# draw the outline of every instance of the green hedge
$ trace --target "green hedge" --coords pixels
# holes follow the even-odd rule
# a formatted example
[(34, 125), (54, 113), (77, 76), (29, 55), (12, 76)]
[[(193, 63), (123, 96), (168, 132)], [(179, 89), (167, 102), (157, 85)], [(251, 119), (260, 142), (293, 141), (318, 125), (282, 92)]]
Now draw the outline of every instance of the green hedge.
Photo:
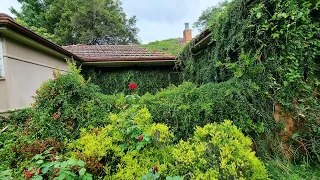
[[(193, 130), (196, 126), (201, 126), (207, 123), (223, 121), (225, 119), (230, 119), (246, 133), (263, 133), (266, 127), (271, 127), (273, 121), (272, 100), (266, 99), (263, 105), (258, 98), (264, 97), (264, 94), (260, 92), (257, 85), (250, 81), (245, 81), (231, 80), (223, 83), (209, 83), (198, 87), (191, 83), (184, 83), (177, 87), (171, 87), (154, 95), (147, 94), (141, 97), (141, 104), (145, 104), (153, 116), (155, 121), (168, 124), (171, 128), (175, 129), (177, 138), (181, 138), (185, 139), (192, 136)], [(269, 126), (265, 126), (267, 122)]]
[(153, 93), (157, 92), (163, 88), (165, 88), (172, 84), (177, 85), (182, 82), (180, 72), (174, 69), (173, 70), (173, 66), (169, 66), (165, 67), (148, 67), (126, 68), (87, 68), (83, 69), (82, 74), (87, 78), (91, 78), (91, 82), (99, 86), (101, 90), (104, 94), (108, 94), (123, 93), (127, 94), (131, 92), (128, 88), (128, 85), (133, 82), (138, 85), (137, 92), (139, 94), (145, 94), (146, 92)]

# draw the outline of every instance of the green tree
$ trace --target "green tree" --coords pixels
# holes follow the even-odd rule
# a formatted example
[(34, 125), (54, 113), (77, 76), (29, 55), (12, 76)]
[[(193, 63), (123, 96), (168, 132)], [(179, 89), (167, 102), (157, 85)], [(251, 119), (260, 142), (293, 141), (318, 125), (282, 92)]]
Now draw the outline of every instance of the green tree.
[(18, 11), (11, 7), (11, 12), (16, 15), (18, 19), (25, 23), (25, 26), (41, 29), (49, 34), (53, 34), (54, 36), (53, 41), (61, 45), (80, 44), (136, 44), (140, 42), (137, 38), (138, 29), (135, 24), (137, 20), (135, 16), (128, 18), (127, 17), (123, 10), (121, 1), (117, 0), (18, 0), (22, 5), (21, 11)]
[(209, 7), (205, 10), (203, 11), (201, 15), (195, 23), (193, 23), (193, 27), (199, 29), (197, 30), (202, 31), (206, 28), (212, 24), (215, 18), (228, 4), (229, 3), (228, 0), (226, 0), (219, 2), (217, 5)]
[(34, 26), (31, 26), (22, 20), (18, 18), (16, 18), (15, 21), (21, 25), (26, 27), (32, 31), (51, 41), (55, 42), (57, 39), (53, 34), (49, 33), (48, 34), (48, 30), (42, 27), (39, 28)]

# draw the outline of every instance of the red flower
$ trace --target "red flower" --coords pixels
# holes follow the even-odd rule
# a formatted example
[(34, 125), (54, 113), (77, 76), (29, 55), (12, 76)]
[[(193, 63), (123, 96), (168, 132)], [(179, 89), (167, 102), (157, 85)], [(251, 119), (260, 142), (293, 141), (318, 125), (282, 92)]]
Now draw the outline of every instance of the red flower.
[(152, 173), (155, 174), (158, 172), (158, 168), (155, 164), (152, 170)]
[(56, 159), (58, 158), (54, 157), (53, 156), (52, 161), (56, 162), (58, 160)]
[(38, 174), (42, 174), (42, 169), (39, 169), (38, 172)]
[(33, 177), (33, 173), (32, 175), (29, 170), (25, 170), (25, 175), (27, 179), (29, 179)]
[(145, 136), (141, 135), (138, 137), (138, 141), (142, 141), (144, 137)]
[(137, 84), (133, 83), (131, 83), (128, 85), (128, 89), (129, 88), (133, 90), (137, 89), (138, 85), (137, 87)]

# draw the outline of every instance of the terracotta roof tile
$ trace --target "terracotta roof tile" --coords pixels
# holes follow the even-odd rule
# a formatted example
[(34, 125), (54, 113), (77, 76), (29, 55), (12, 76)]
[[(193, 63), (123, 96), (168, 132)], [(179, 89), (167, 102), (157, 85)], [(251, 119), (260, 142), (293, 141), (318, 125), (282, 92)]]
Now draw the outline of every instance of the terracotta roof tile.
[(152, 52), (138, 45), (83, 45), (79, 44), (79, 45), (64, 46), (63, 48), (72, 53), (84, 59), (84, 61), (121, 61), (121, 60), (125, 61), (156, 60), (174, 60), (175, 56), (168, 54), (164, 52)]

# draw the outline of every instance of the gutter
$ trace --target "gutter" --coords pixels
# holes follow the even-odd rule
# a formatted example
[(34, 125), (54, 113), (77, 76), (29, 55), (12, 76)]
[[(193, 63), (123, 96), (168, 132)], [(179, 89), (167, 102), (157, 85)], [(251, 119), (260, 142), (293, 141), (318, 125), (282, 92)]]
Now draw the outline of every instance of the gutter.
[(197, 54), (198, 53), (214, 42), (216, 42), (217, 41), (213, 40), (213, 32), (211, 31), (212, 25), (211, 27), (206, 29), (199, 34), (193, 41), (193, 45), (191, 49), (191, 51), (193, 54)]
[(154, 61), (169, 60), (173, 60), (177, 59), (173, 56), (169, 56), (169, 57), (164, 56), (162, 57), (139, 57), (123, 58), (87, 58), (83, 61), (86, 62), (99, 62), (104, 61), (109, 62), (126, 61), (130, 62), (133, 61)]
[(95, 61), (84, 61), (83, 60), (82, 65), (88, 66), (99, 67), (124, 67), (131, 66), (129, 67), (136, 66), (171, 66), (175, 65), (175, 59), (166, 59), (158, 60), (160, 59), (149, 60), (141, 59), (139, 60), (121, 60), (105, 61), (101, 60)]
[(207, 35), (202, 39), (194, 45), (193, 46), (191, 49), (191, 52), (194, 54), (196, 54), (207, 47), (208, 46), (213, 43), (217, 41), (213, 40), (213, 35), (211, 31), (211, 33)]

